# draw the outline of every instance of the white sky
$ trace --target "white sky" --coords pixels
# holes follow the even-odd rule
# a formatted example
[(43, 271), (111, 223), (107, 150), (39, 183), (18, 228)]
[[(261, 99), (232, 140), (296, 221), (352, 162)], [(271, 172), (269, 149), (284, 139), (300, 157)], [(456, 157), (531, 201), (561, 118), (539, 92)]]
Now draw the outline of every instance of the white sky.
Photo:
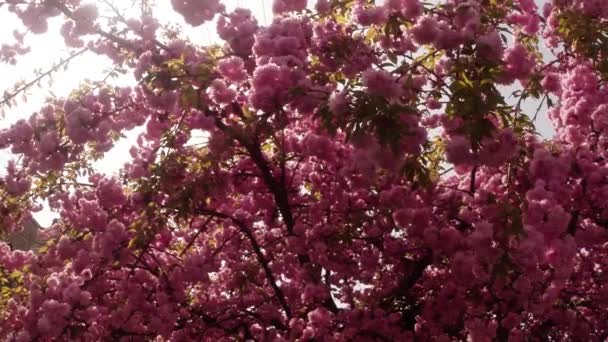
[[(49, 87), (48, 78), (43, 80), (40, 88), (34, 87), (28, 92), (26, 102), (18, 97), (19, 105), (6, 110), (5, 116), (0, 118), (0, 129), (7, 127), (19, 119), (28, 117), (42, 106), (45, 100), (50, 94), (50, 89), (58, 97), (65, 97), (85, 79), (94, 81), (103, 79), (112, 64), (108, 58), (88, 52), (71, 61), (68, 68), (53, 74), (53, 84)], [(19, 59), (16, 66), (0, 63), (0, 98), (4, 91), (11, 89), (18, 80), (28, 81), (34, 79), (36, 69), (45, 71), (62, 58), (66, 58), (71, 53), (65, 47), (59, 31), (62, 18), (53, 18), (49, 23), (49, 29), (47, 33), (40, 35), (27, 34), (26, 45), (30, 46), (32, 51)], [(178, 23), (184, 27), (183, 33), (187, 35), (190, 40), (202, 45), (213, 43), (219, 40), (215, 32), (215, 22), (209, 23), (197, 28), (191, 28), (185, 25), (181, 17), (173, 11), (169, 0), (156, 0), (155, 15), (162, 23)], [(127, 139), (123, 139), (96, 166), (102, 173), (116, 173), (130, 158), (128, 152), (136, 134), (130, 134)], [(266, 24), (272, 17), (271, 9), (273, 0), (224, 0), (227, 9), (231, 10), (235, 7), (243, 7), (251, 9), (260, 24)], [(0, 43), (13, 43), (12, 32), (15, 28), (22, 28), (21, 21), (4, 7), (0, 7)], [(546, 137), (553, 135), (553, 130), (546, 116), (546, 111), (541, 111), (537, 120), (537, 126), (542, 135)], [(34, 215), (42, 226), (49, 226), (54, 216), (47, 209)], [(524, 111), (533, 114), (538, 106), (538, 101), (525, 101)], [(128, 84), (133, 81), (127, 76), (110, 81), (115, 84)], [(5, 152), (0, 152), (0, 169), (3, 169), (9, 155)], [(127, 6), (132, 2), (127, 0), (111, 0), (117, 6)], [(102, 9), (104, 5), (102, 1), (94, 1)], [(538, 4), (545, 0), (537, 0)], [(132, 14), (137, 16), (137, 11)]]

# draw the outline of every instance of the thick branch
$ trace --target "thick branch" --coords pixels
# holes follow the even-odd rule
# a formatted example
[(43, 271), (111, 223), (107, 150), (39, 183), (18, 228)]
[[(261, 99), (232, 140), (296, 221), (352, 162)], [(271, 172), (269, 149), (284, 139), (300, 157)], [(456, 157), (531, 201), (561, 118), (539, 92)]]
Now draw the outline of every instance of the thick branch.
[(406, 264), (406, 268), (404, 274), (408, 274), (400, 280), (398, 285), (392, 293), (386, 299), (399, 298), (407, 301), (407, 305), (402, 313), (402, 323), (409, 329), (413, 328), (416, 322), (416, 317), (420, 312), (420, 308), (419, 304), (411, 294), (411, 290), (423, 276), (426, 269), (432, 262), (433, 257), (431, 253), (427, 251), (419, 260)]
[[(581, 214), (580, 209), (573, 211), (566, 230), (566, 233), (574, 236), (576, 232), (579, 221), (580, 215)], [(587, 191), (587, 181), (584, 177), (581, 183), (582, 195), (582, 200), (584, 199)]]
[[(280, 184), (273, 174), (269, 164), (262, 152), (260, 145), (257, 141), (250, 139), (239, 132), (224, 124), (220, 117), (211, 111), (207, 110), (207, 115), (215, 118), (215, 123), (218, 128), (229, 135), (240, 143), (247, 151), (260, 172), (263, 180), (266, 186), (273, 196), (289, 235), (295, 235), (293, 229), (295, 222), (289, 202), (288, 191), (284, 180), (285, 174), (281, 175), (282, 182)], [(309, 270), (311, 275), (317, 282), (321, 281), (320, 276), (320, 272), (315, 272), (312, 268), (312, 264), (308, 255), (297, 253), (298, 262), (303, 265), (308, 264), (311, 268)], [(334, 313), (339, 310), (330, 293), (327, 300), (323, 303), (325, 307)], [(233, 103), (233, 110), (237, 112), (242, 110), (236, 103)]]
[[(287, 190), (278, 183), (273, 175), (269, 165), (261, 150), (260, 146), (256, 141), (251, 141), (241, 134), (235, 131), (223, 123), (221, 119), (216, 114), (208, 112), (208, 115), (215, 118), (215, 123), (218, 128), (226, 133), (243, 145), (260, 171), (265, 184), (272, 194), (282, 217), (289, 234), (294, 236), (293, 229), (295, 223), (289, 203)], [(233, 109), (237, 112), (241, 110), (238, 104), (233, 104)]]
[(571, 235), (575, 235), (578, 223), (578, 220), (580, 215), (580, 211), (578, 210), (577, 210), (572, 213), (572, 214), (567, 226), (566, 233)]
[(246, 147), (246, 148), (254, 162), (260, 171), (264, 182), (272, 194), (278, 207), (287, 229), (290, 235), (293, 235), (293, 229), (295, 222), (290, 208), (287, 190), (277, 182), (258, 144), (253, 143)]
[(207, 209), (200, 209), (199, 212), (204, 215), (208, 215), (231, 220), (243, 232), (250, 242), (258, 260), (262, 267), (265, 273), (269, 283), (278, 299), (285, 312), (288, 319), (292, 319), (292, 313), (287, 303), (286, 298), (281, 290), (278, 286), (273, 273), (262, 251), (260, 246), (255, 237), (247, 225), (243, 222), (229, 215), (211, 210)]
[(478, 169), (478, 167), (476, 164), (471, 171), (470, 182), (470, 187), (469, 192), (472, 194), (474, 194), (476, 190), (476, 173)]

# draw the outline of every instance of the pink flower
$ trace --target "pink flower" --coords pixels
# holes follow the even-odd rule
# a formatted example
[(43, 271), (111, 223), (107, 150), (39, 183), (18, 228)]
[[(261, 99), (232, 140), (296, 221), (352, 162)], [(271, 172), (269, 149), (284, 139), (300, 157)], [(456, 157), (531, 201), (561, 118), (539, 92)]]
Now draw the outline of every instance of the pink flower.
[(423, 10), (422, 3), (418, 0), (384, 0), (384, 6), (390, 11), (398, 11), (408, 19), (414, 19), (422, 14)]
[(93, 115), (90, 110), (80, 107), (68, 112), (67, 110), (68, 106), (66, 104), (66, 112), (65, 116), (66, 128), (68, 135), (73, 142), (77, 144), (81, 144), (87, 141), (90, 137), (90, 131), (92, 127), (93, 121)]
[(171, 0), (174, 9), (183, 16), (187, 23), (194, 26), (198, 26), (213, 19), (215, 15), (225, 9), (224, 5), (218, 0), (207, 0), (203, 1), (193, 0)]
[(45, 154), (50, 154), (56, 151), (60, 143), (58, 135), (55, 130), (49, 130), (49, 131), (42, 133), (39, 144), (39, 151)]
[(304, 10), (306, 7), (307, 0), (274, 0), (272, 9), (274, 13), (279, 14), (286, 12), (298, 12)]
[(10, 133), (11, 131), (12, 140), (17, 141), (28, 141), (32, 139), (34, 131), (30, 124), (25, 120), (21, 119), (15, 123), (12, 127)]
[(557, 73), (551, 72), (546, 72), (545, 76), (541, 82), (541, 84), (543, 87), (547, 92), (551, 92), (556, 94), (560, 93), (561, 90), (560, 77)]
[(434, 17), (430, 16), (423, 16), (418, 19), (417, 24), (413, 26), (410, 31), (412, 35), (414, 41), (419, 44), (428, 44), (433, 42), (439, 33), (438, 25), (437, 21)]
[(245, 69), (243, 60), (239, 57), (234, 56), (221, 60), (218, 65), (218, 70), (223, 77), (227, 80), (234, 83), (239, 84), (247, 80), (248, 75)]
[(217, 22), (217, 31), (219, 36), (226, 41), (232, 50), (239, 56), (246, 57), (250, 55), (252, 47), (254, 44), (254, 35), (258, 29), (257, 21), (252, 15), (250, 10), (241, 8), (236, 8), (234, 11), (226, 16), (220, 16)]
[(456, 165), (465, 164), (472, 162), (473, 156), (471, 149), (471, 145), (467, 138), (463, 136), (459, 135), (455, 135), (450, 138), (446, 145), (446, 156), (448, 161)]
[(315, 8), (317, 12), (324, 14), (330, 11), (331, 7), (329, 1), (330, 0), (317, 0), (316, 5), (315, 3)]
[(528, 77), (535, 65), (535, 60), (533, 56), (531, 56), (524, 46), (518, 43), (511, 48), (507, 49), (504, 56), (505, 69), (504, 72), (505, 83), (510, 83), (509, 80), (520, 79), (524, 79)]
[(107, 208), (111, 208), (121, 206), (126, 202), (126, 197), (123, 192), (123, 190), (119, 183), (113, 178), (103, 178), (98, 183), (96, 192), (99, 202), (103, 207)]
[(497, 31), (491, 31), (479, 37), (476, 41), (478, 48), (479, 53), (485, 58), (490, 60), (497, 61), (501, 60), (504, 50), (502, 39)]
[(287, 93), (293, 85), (290, 79), (290, 70), (287, 68), (282, 68), (274, 64), (267, 64), (257, 68), (254, 72), (252, 82), (253, 87), (250, 96), (251, 101), (253, 106), (264, 111), (271, 111), (277, 108), (278, 105), (286, 100)]
[(366, 88), (366, 92), (372, 95), (381, 96), (393, 100), (401, 96), (403, 92), (396, 80), (389, 72), (382, 70), (368, 69), (362, 73), (362, 85)]
[(361, 25), (365, 25), (365, 26), (382, 24), (387, 20), (388, 16), (385, 8), (380, 6), (373, 6), (369, 7), (361, 2), (357, 2), (353, 11), (356, 21)]
[(517, 3), (520, 9), (524, 12), (535, 12), (537, 9), (537, 7), (534, 1), (535, 0), (517, 0)]
[(217, 80), (212, 81), (207, 91), (210, 96), (216, 103), (221, 104), (227, 104), (231, 102), (235, 99), (236, 95), (236, 90), (229, 88), (223, 81), (215, 79)]

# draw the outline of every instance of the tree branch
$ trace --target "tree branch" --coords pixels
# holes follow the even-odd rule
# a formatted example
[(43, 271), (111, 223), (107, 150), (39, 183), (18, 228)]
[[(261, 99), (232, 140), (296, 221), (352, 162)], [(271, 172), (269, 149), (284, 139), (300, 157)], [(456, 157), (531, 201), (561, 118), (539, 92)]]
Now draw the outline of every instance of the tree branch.
[(61, 67), (67, 64), (73, 59), (87, 51), (88, 51), (88, 48), (84, 48), (72, 54), (67, 58), (59, 62), (59, 63), (29, 82), (23, 85), (10, 93), (5, 93), (4, 97), (0, 103), (0, 107), (6, 104), (14, 98), (19, 94), (35, 84), (41, 80), (45, 77), (50, 75)]
[[(121, 47), (138, 53), (142, 52), (143, 48), (137, 46), (125, 39), (116, 36), (103, 30), (98, 28), (96, 29), (96, 33), (105, 38), (117, 44)], [(73, 14), (73, 13), (65, 4), (61, 3), (57, 0), (48, 0), (48, 4), (53, 6), (60, 10), (61, 12), (69, 18), (75, 21), (79, 21)]]
[(199, 212), (204, 215), (209, 215), (224, 219), (229, 219), (243, 232), (250, 242), (258, 260), (262, 267), (266, 275), (267, 279), (282, 307), (285, 312), (288, 319), (292, 319), (292, 313), (284, 295), (277, 283), (273, 273), (262, 251), (260, 246), (255, 237), (247, 225), (243, 222), (229, 215), (209, 209), (199, 209)]
[(470, 187), (469, 191), (472, 195), (475, 193), (476, 189), (476, 173), (478, 169), (478, 167), (476, 164), (471, 171), (470, 182)]

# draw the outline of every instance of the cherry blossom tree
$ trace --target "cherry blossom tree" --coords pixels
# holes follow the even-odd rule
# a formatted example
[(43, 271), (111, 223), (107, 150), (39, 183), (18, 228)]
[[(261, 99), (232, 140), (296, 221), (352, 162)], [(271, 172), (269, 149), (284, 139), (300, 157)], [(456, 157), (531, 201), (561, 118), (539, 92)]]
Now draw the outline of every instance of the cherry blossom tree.
[[(53, 99), (29, 117), (0, 132), (0, 147), (13, 155), (0, 182), (0, 232), (14, 232), (46, 201), (59, 218), (44, 231), (44, 246), (34, 251), (14, 251), (0, 243), (0, 339), (7, 341), (536, 341), (606, 341), (608, 332), (608, 4), (602, 0), (550, 0), (541, 8), (532, 0), (447, 0), (430, 3), (417, 0), (317, 0), (274, 0), (271, 23), (262, 26), (247, 8), (228, 9), (221, 1), (171, 0), (172, 6), (193, 28), (214, 21), (222, 44), (202, 47), (182, 38), (175, 27), (160, 25), (150, 4), (143, 0), (133, 2), (142, 9), (137, 17), (99, 15), (98, 6), (78, 0), (8, 0), (0, 4), (23, 22), (13, 42), (0, 48), (0, 60), (16, 64), (28, 51), (23, 35), (48, 34), (48, 20), (61, 18), (64, 42), (76, 58), (84, 50), (105, 56), (133, 76), (134, 86), (120, 87), (108, 82), (79, 87), (67, 98)], [(100, 174), (93, 166), (125, 133), (139, 127), (143, 132), (130, 152), (133, 159), (116, 175)], [(537, 135), (534, 123), (537, 112), (547, 112), (557, 134), (547, 140)], [(541, 101), (536, 113), (525, 112), (523, 102), (535, 98)], [(26, 84), (3, 97), (6, 105), (30, 85)], [(192, 143), (192, 135), (204, 130), (205, 141)]]

